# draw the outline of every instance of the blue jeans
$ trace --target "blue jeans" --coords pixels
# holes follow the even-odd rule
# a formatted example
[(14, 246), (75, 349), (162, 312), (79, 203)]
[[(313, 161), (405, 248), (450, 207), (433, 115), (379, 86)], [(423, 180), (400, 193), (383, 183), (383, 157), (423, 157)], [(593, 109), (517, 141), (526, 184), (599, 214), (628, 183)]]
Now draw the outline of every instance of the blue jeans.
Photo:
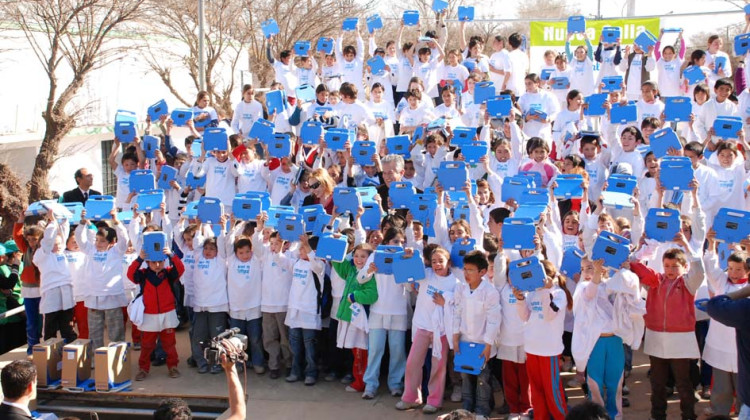
[(193, 308), (188, 306), (187, 311), (189, 322), (189, 336), (190, 340), (191, 356), (196, 363), (203, 357), (203, 351), (200, 344), (193, 340), (195, 320), (195, 313)]
[(389, 390), (394, 391), (402, 391), (404, 387), (403, 383), (406, 366), (406, 356), (405, 345), (406, 331), (389, 330), (381, 329), (373, 329), (369, 332), (368, 355), (367, 368), (363, 379), (366, 386), (365, 392), (374, 394), (377, 390), (379, 386), (379, 380), (381, 361), (384, 353), (386, 337), (388, 337), (390, 356), (388, 383)]
[(250, 361), (254, 367), (263, 367), (265, 363), (262, 342), (262, 318), (259, 318), (251, 320), (245, 320), (235, 319), (230, 317), (229, 322), (230, 328), (240, 328), (240, 334), (246, 335), (248, 338), (248, 352), (250, 356)]
[(42, 324), (39, 309), (41, 298), (24, 298), (24, 305), (26, 316), (26, 331), (28, 348), (27, 349), (27, 354), (31, 356), (33, 345), (40, 343), (40, 333)]
[[(621, 405), (621, 398), (622, 384), (625, 356), (624, 348), (621, 337), (616, 336), (611, 336), (607, 337), (600, 337), (597, 341), (591, 353), (587, 366), (587, 370), (589, 389), (589, 393), (596, 395), (598, 399), (605, 401), (605, 406), (609, 416), (613, 419), (622, 412)], [(606, 397), (602, 394), (606, 388)]]
[(289, 331), (289, 338), (292, 355), (292, 363), (291, 374), (301, 378), (303, 371), (303, 360), (304, 362), (304, 376), (318, 379), (318, 368), (316, 362), (317, 358), (316, 351), (318, 330), (297, 328), (291, 328)]
[(738, 418), (738, 420), (750, 420), (750, 406), (743, 404), (740, 411)]

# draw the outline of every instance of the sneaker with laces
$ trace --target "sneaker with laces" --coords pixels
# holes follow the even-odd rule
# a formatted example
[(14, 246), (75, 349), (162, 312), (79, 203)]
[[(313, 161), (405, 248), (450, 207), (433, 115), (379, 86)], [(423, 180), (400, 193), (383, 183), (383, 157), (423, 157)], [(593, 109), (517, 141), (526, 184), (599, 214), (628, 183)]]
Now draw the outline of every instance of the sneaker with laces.
[[(423, 407), (422, 412), (425, 414), (433, 414), (439, 411), (440, 407), (436, 407), (429, 404), (427, 404)], [(481, 416), (476, 416), (477, 419), (481, 418), (479, 417)]]
[(364, 400), (371, 400), (375, 398), (375, 394), (371, 392), (367, 391), (366, 391), (362, 394), (361, 398)]
[(141, 343), (139, 342), (134, 342), (133, 345), (133, 350), (136, 351), (140, 351), (141, 349)]
[(286, 382), (291, 383), (299, 381), (299, 377), (297, 375), (291, 374), (285, 378), (285, 380)]
[(135, 377), (135, 380), (138, 381), (142, 381), (146, 379), (149, 374), (149, 372), (143, 370), (139, 370), (139, 371)]
[(169, 372), (168, 374), (170, 378), (179, 378), (181, 375), (180, 371), (176, 368), (178, 367), (171, 367), (170, 369), (169, 367)]
[(402, 400), (401, 400), (396, 403), (395, 408), (398, 410), (407, 410), (415, 408), (419, 406), (421, 404), (413, 403), (409, 403)]

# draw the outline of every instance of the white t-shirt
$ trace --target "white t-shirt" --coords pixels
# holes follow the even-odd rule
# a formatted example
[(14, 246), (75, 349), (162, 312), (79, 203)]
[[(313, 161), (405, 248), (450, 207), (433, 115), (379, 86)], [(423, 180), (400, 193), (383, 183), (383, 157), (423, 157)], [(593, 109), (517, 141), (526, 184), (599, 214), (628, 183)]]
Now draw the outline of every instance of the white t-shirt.
[(676, 56), (670, 61), (665, 61), (664, 58), (660, 58), (657, 62), (658, 78), (658, 86), (661, 97), (668, 97), (683, 96), (680, 83), (681, 79), (681, 70), (683, 61)]
[(525, 92), (525, 87), (524, 80), (529, 67), (529, 61), (527, 55), (519, 49), (515, 49), (508, 53), (508, 58), (509, 68), (506, 68), (506, 72), (510, 71), (511, 75), (506, 86), (508, 89), (512, 90), (517, 97)]
[(235, 133), (239, 133), (241, 132), (244, 137), (247, 137), (255, 121), (263, 117), (263, 108), (259, 101), (253, 100), (249, 103), (245, 102), (244, 100), (239, 102), (235, 108), (231, 124), (231, 126)]
[(285, 65), (279, 60), (275, 60), (273, 64), (275, 75), (275, 80), (281, 83), (288, 98), (289, 97), (295, 97), (295, 90), (299, 83), (297, 77), (293, 63), (290, 59), (290, 65)]
[(115, 199), (116, 207), (125, 210), (130, 210), (132, 203), (127, 203), (127, 199), (130, 192), (129, 181), (130, 173), (125, 172), (125, 171), (121, 165), (118, 165), (114, 172), (117, 179), (117, 185)]
[(256, 191), (265, 192), (267, 189), (267, 185), (266, 181), (262, 176), (262, 171), (264, 167), (265, 161), (257, 159), (249, 163), (237, 162), (237, 172), (238, 176), (237, 183), (237, 188), (238, 192), (243, 193), (250, 191)]
[[(510, 61), (509, 55), (507, 50), (503, 49), (503, 50), (493, 53), (489, 59), (489, 63), (490, 67), (496, 70), (504, 70), (510, 67)], [(505, 75), (489, 72), (489, 79), (494, 83), (497, 93), (501, 90)]]

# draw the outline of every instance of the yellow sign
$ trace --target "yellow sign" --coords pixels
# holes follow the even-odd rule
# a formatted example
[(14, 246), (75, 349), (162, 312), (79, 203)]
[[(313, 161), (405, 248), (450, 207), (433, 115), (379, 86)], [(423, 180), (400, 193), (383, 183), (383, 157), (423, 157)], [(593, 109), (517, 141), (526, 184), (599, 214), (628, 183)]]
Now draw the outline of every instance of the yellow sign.
[[(607, 27), (619, 27), (621, 31), (621, 44), (631, 44), (637, 35), (646, 29), (658, 38), (660, 27), (660, 18), (630, 19), (623, 19), (595, 20), (586, 21), (586, 31), (589, 38), (594, 46), (598, 43), (602, 28)], [(558, 22), (538, 21), (532, 21), (530, 24), (530, 47), (563, 47), (567, 39), (567, 21)], [(583, 38), (580, 34), (573, 40), (578, 44)]]

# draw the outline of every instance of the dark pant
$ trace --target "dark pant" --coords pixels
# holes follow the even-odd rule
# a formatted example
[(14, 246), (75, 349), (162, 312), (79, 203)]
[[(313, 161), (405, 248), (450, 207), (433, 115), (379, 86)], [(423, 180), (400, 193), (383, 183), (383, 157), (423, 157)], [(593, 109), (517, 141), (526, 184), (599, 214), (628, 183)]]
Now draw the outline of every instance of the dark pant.
[(229, 322), (230, 328), (239, 328), (240, 332), (239, 333), (248, 336), (248, 352), (250, 356), (250, 361), (254, 367), (263, 367), (265, 362), (264, 357), (262, 341), (262, 318), (258, 318), (251, 320), (245, 320), (235, 319), (230, 317)]
[(651, 400), (651, 417), (656, 420), (666, 420), (667, 400), (666, 388), (670, 369), (671, 368), (675, 378), (676, 387), (680, 397), (680, 407), (683, 420), (696, 419), (694, 408), (696, 401), (690, 378), (690, 359), (666, 359), (650, 356), (650, 360), (651, 370), (650, 379), (652, 391)]
[(304, 369), (304, 376), (318, 379), (318, 371), (316, 359), (316, 355), (317, 337), (318, 331), (313, 329), (291, 328), (289, 331), (289, 339), (292, 355), (292, 365), (291, 374), (301, 377)]
[[(700, 360), (694, 359), (691, 365), (691, 376), (693, 384), (697, 386), (698, 384), (704, 387), (708, 387), (711, 385), (712, 373), (712, 367), (701, 358)], [(703, 320), (701, 321), (697, 321), (695, 331), (699, 349), (702, 356), (709, 325), (709, 320)]]
[[(195, 312), (195, 318), (193, 338), (193, 344), (200, 346), (201, 342), (205, 343), (219, 334), (226, 330), (227, 317), (227, 313), (223, 312)], [(200, 367), (206, 366), (208, 362), (205, 358), (203, 352), (200, 351), (196, 360), (197, 365)]]
[(60, 331), (60, 334), (67, 344), (77, 339), (77, 335), (73, 328), (73, 308), (70, 309), (44, 314), (44, 340), (57, 337), (57, 332)]
[(323, 328), (320, 333), (321, 340), (320, 345), (322, 360), (326, 367), (328, 373), (334, 373), (338, 378), (352, 372), (353, 366), (353, 354), (350, 350), (337, 347), (337, 340), (338, 320), (331, 318), (328, 328)]
[(41, 298), (24, 298), (24, 305), (26, 316), (26, 332), (28, 348), (27, 349), (27, 354), (32, 354), (32, 349), (34, 345), (39, 343), (40, 339), (40, 334), (42, 322), (41, 321), (41, 316), (39, 312), (39, 307)]
[(490, 383), (490, 369), (488, 365), (484, 366), (479, 375), (473, 375), (465, 373), (461, 373), (462, 383), (462, 408), (469, 411), (486, 417), (490, 415), (490, 400), (492, 397), (492, 391)]

